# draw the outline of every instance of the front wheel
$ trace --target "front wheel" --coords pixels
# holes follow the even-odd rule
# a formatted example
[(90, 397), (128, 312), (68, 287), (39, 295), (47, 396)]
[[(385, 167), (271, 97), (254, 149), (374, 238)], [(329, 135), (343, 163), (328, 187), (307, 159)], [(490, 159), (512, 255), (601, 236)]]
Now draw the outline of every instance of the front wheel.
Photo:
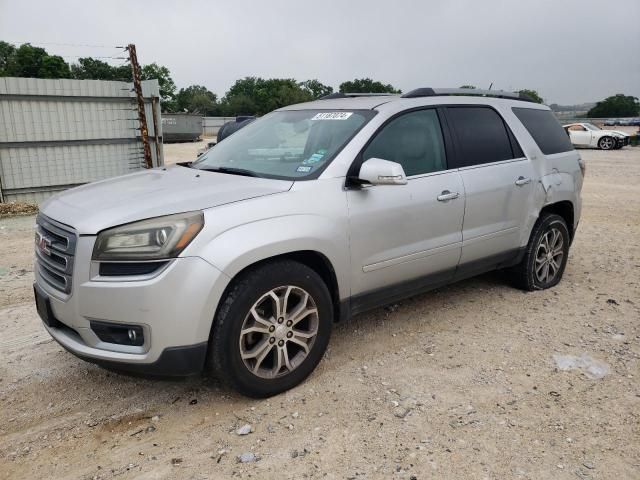
[(545, 289), (555, 286), (559, 283), (563, 275), (568, 258), (570, 239), (568, 228), (563, 218), (555, 214), (543, 214), (538, 220), (534, 227), (522, 261), (510, 270), (512, 280), (516, 287), (529, 291)]
[(601, 138), (598, 143), (598, 147), (603, 150), (610, 150), (614, 148), (616, 143), (614, 139), (611, 137), (606, 136)]
[(289, 389), (300, 383), (315, 369), (325, 351), (329, 341), (333, 320), (333, 307), (330, 294), (323, 280), (315, 271), (304, 265), (293, 261), (285, 260), (266, 263), (242, 274), (229, 289), (219, 308), (214, 322), (209, 351), (210, 365), (219, 378), (243, 394), (257, 398), (269, 397)]

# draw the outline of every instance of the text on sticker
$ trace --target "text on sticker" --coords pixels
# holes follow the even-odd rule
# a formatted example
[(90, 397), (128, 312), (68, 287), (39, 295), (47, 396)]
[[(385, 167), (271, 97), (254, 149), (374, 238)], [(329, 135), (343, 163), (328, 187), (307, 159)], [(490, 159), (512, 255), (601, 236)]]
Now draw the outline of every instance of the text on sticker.
[(353, 112), (322, 112), (317, 114), (310, 120), (346, 120), (351, 116)]

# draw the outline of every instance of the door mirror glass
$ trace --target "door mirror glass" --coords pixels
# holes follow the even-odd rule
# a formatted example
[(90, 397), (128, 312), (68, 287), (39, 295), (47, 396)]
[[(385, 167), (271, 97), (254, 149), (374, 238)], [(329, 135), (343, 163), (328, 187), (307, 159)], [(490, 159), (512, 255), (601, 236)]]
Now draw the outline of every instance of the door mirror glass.
[(378, 185), (407, 185), (407, 179), (403, 168), (399, 163), (377, 158), (370, 158), (361, 164), (360, 172), (358, 178), (363, 184)]

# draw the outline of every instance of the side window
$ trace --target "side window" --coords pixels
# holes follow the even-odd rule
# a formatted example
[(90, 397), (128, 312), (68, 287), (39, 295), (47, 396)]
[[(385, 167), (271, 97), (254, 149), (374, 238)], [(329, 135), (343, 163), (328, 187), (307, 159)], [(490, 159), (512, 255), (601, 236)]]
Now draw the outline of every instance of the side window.
[(363, 152), (363, 161), (373, 157), (396, 162), (401, 164), (407, 176), (422, 174), (446, 169), (446, 158), (442, 132), (437, 113), (434, 109), (425, 109), (404, 114), (390, 121), (375, 137)]
[(447, 107), (447, 116), (455, 133), (457, 149), (457, 167), (470, 166), (523, 157), (522, 152), (511, 132), (507, 128), (501, 116), (493, 108), (483, 107), (468, 107)]
[(570, 151), (574, 149), (568, 136), (564, 133), (563, 129), (554, 115), (550, 110), (523, 108), (513, 108), (512, 110), (533, 138), (542, 152), (546, 155)]

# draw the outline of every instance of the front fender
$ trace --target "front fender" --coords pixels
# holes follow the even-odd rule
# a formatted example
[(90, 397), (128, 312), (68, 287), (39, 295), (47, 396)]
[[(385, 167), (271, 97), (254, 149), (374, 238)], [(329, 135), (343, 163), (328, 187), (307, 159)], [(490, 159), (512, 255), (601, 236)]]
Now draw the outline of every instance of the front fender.
[(346, 298), (349, 294), (347, 278), (349, 267), (347, 228), (346, 219), (336, 221), (317, 215), (301, 214), (283, 216), (253, 221), (232, 228), (221, 233), (199, 249), (198, 255), (232, 278), (245, 268), (262, 260), (297, 251), (312, 251), (320, 253), (328, 259), (335, 271), (338, 283), (340, 298)]

